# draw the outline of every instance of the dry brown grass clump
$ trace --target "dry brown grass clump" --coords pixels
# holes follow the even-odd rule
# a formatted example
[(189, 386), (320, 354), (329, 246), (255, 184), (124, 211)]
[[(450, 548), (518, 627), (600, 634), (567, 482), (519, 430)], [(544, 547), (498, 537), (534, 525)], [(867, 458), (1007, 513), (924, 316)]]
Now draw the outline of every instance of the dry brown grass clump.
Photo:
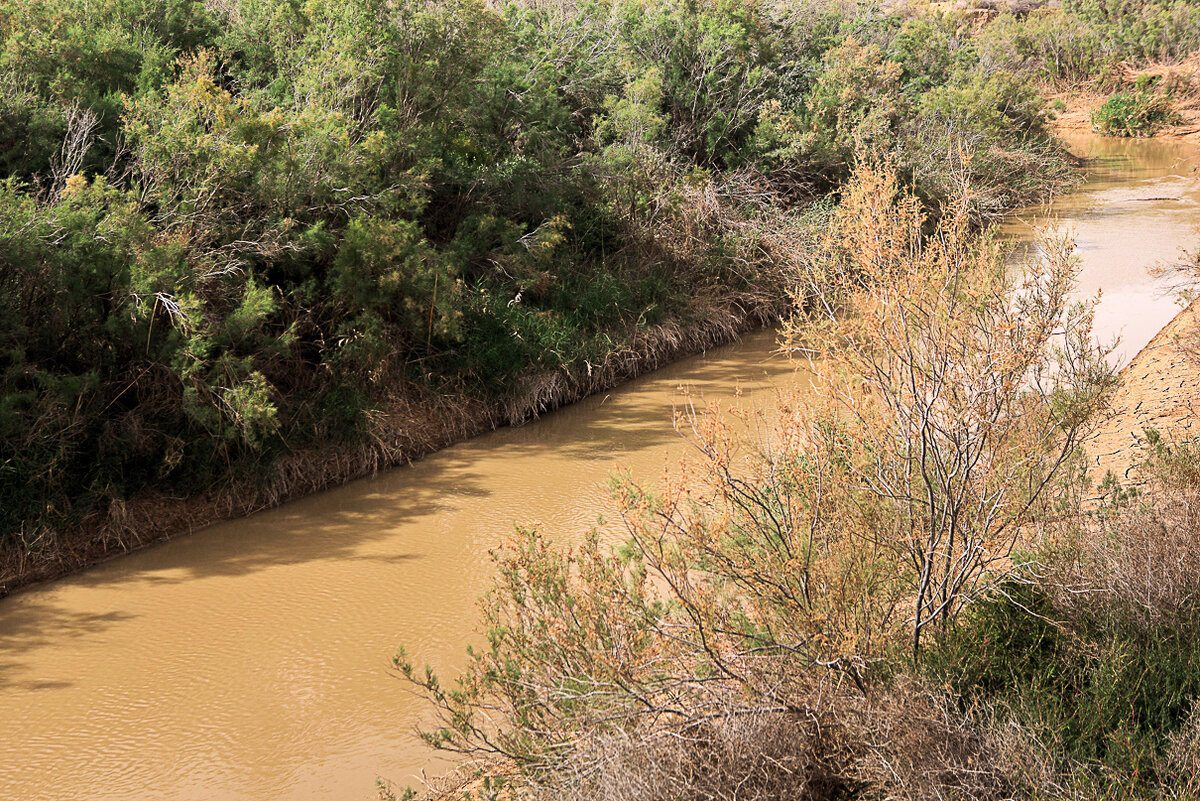
[(782, 800), (829, 801), (865, 793), (865, 797), (925, 801), (959, 798), (983, 801), (1031, 797), (1054, 786), (1057, 778), (1047, 751), (1023, 728), (1010, 721), (1000, 722), (984, 710), (963, 712), (951, 695), (905, 673), (884, 690), (869, 697), (845, 698), (820, 719), (792, 712), (765, 712), (737, 706), (736, 698), (725, 711), (679, 729), (639, 728), (589, 739), (570, 760), (529, 789), (534, 797), (548, 801), (772, 801)]

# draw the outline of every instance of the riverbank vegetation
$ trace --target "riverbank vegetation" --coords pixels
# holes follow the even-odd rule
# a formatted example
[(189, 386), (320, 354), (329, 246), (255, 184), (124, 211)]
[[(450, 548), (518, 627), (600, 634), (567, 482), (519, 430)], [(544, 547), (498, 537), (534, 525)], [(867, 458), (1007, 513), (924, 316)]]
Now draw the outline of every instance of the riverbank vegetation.
[(812, 248), (856, 156), (890, 152), (903, 180), (931, 210), (962, 196), (975, 226), (1071, 183), (1070, 161), (1048, 133), (1040, 84), (1098, 80), (1120, 59), (1170, 59), (1196, 37), (1196, 13), (1182, 2), (1080, 2), (1046, 15), (908, 14), (829, 3), (753, 0), (487, 5), (473, 0), (256, 2), (15, 0), (0, 10), (0, 534), (5, 587), (222, 513), (239, 513), (403, 460), (479, 427), (514, 422), (784, 312), (791, 294), (823, 291)]
[(1114, 94), (1098, 109), (1092, 114), (1092, 122), (1097, 131), (1112, 136), (1151, 136), (1159, 129), (1176, 121), (1179, 116), (1174, 111), (1168, 95), (1143, 89), (1138, 91)]
[(819, 251), (824, 261), (855, 277), (795, 320), (788, 339), (819, 358), (817, 391), (783, 396), (775, 409), (689, 410), (678, 421), (697, 453), (654, 490), (627, 475), (614, 481), (623, 526), (571, 547), (538, 530), (521, 530), (495, 555), (499, 576), (483, 607), (487, 638), (457, 682), (447, 685), (401, 652), (396, 665), (441, 714), (427, 738), (435, 747), (502, 759), (511, 766), (502, 782), (490, 780), (479, 797), (612, 799), (943, 798), (1000, 799), (1195, 798), (1200, 737), (1200, 652), (1196, 644), (1197, 552), (1195, 444), (1169, 444), (1156, 434), (1138, 493), (1107, 479), (1097, 493), (1087, 480), (1080, 444), (1101, 421), (1116, 381), (1090, 331), (1090, 306), (1068, 301), (1074, 268), (1069, 240), (1048, 238), (1040, 260), (1015, 277), (992, 241), (971, 233), (963, 201), (946, 207), (932, 231), (888, 164), (865, 163), (846, 190)]
[[(537, 529), (520, 530), (495, 555), (497, 578), (483, 605), (485, 641), (452, 683), (402, 650), (396, 668), (440, 716), (425, 735), (430, 745), (498, 763), (465, 797), (553, 799), (1059, 799), (1200, 798), (1200, 653), (1196, 647), (1196, 446), (1147, 432), (1153, 453), (1136, 471), (1138, 490), (1087, 474), (1081, 443), (1103, 419), (1116, 382), (1090, 332), (1090, 307), (1067, 302), (1073, 271), (1070, 241), (1049, 235), (1025, 276), (1012, 276), (981, 222), (979, 176), (962, 173), (943, 193), (930, 192), (899, 148), (856, 147), (843, 158), (858, 165), (789, 278), (796, 304), (785, 342), (813, 359), (820, 392), (782, 397), (777, 409), (690, 409), (677, 420), (696, 455), (652, 486), (631, 475), (613, 480), (620, 522), (573, 545)], [(1182, 59), (1197, 48), (1200, 18), (1191, 4), (1095, 2), (1027, 16), (991, 15), (955, 30), (980, 62), (1000, 66), (1015, 81), (1049, 90), (1172, 91), (1127, 79), (1135, 65)], [(922, 17), (902, 24), (922, 25), (921, 44), (934, 40), (938, 22)], [(1114, 134), (1142, 133), (1113, 114)]]
[[(108, 549), (136, 542), (144, 531), (121, 529), (131, 502), (149, 493), (163, 504), (234, 488), (225, 505), (245, 509), (413, 455), (425, 431), (448, 427), (427, 410), (468, 409), (478, 425), (520, 419), (654, 362), (654, 347), (678, 354), (780, 313), (787, 295), (780, 269), (802, 254), (822, 198), (846, 177), (846, 159), (863, 146), (904, 150), (913, 179), (929, 197), (944, 196), (964, 174), (979, 174), (978, 216), (991, 216), (1067, 180), (1066, 163), (1046, 134), (1038, 95), (1019, 81), (962, 64), (950, 25), (745, 2), (508, 7), (497, 12), (477, 2), (144, 3), (138, 0), (19, 2), (0, 10), (1, 379), (0, 541), (7, 560), (5, 584), (41, 564), (97, 539)], [(925, 46), (922, 25), (942, 32), (934, 51)], [(294, 457), (334, 452), (336, 459)]]

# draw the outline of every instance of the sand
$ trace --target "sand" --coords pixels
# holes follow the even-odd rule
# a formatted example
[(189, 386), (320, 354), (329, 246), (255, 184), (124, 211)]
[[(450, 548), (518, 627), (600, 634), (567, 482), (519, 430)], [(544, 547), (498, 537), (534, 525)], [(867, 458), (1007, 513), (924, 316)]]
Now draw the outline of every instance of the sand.
[(1110, 470), (1125, 486), (1141, 483), (1133, 467), (1146, 455), (1145, 429), (1152, 428), (1169, 440), (1180, 440), (1200, 435), (1197, 413), (1200, 409), (1200, 356), (1195, 350), (1200, 341), (1200, 301), (1196, 301), (1182, 311), (1148, 343), (1119, 374), (1120, 384), (1113, 399), (1112, 414), (1084, 444), (1089, 464), (1089, 474), (1097, 484)]

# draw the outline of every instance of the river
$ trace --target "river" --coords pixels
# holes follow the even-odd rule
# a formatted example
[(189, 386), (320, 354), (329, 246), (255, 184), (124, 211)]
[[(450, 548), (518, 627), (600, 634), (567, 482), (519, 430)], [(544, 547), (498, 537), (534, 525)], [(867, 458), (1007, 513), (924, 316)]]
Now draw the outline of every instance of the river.
[[(653, 479), (687, 450), (670, 425), (681, 385), (705, 400), (731, 397), (739, 386), (753, 402), (769, 403), (773, 389), (804, 378), (773, 352), (774, 334), (762, 331), (730, 346), (673, 365), (516, 429), (505, 429), (450, 447), (417, 463), (102, 564), (75, 576), (19, 592), (0, 603), (0, 799), (172, 800), (369, 799), (378, 776), (406, 785), (445, 767), (414, 736), (423, 709), (389, 670), (396, 644), (452, 672), (475, 628), (475, 600), (488, 584), (488, 551), (520, 521), (572, 536), (593, 525), (608, 510), (607, 479), (619, 467)], [(1196, 147), (1167, 141), (1081, 138), (1071, 142), (1078, 153), (1095, 158), (1083, 188), (1046, 208), (1024, 210), (1004, 226), (1004, 234), (1025, 242), (1048, 213), (1074, 229), (1082, 261), (1080, 294), (1104, 290), (1096, 325), (1101, 336), (1123, 335), (1117, 359), (1129, 359), (1179, 308), (1146, 269), (1200, 242)]]

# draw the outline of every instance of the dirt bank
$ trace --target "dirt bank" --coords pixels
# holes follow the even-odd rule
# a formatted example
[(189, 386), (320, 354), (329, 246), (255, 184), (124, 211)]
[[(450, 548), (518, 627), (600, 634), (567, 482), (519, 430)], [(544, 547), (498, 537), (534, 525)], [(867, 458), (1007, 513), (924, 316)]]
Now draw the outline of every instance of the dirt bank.
[(1120, 374), (1120, 384), (1113, 401), (1114, 413), (1085, 444), (1089, 465), (1089, 474), (1096, 484), (1110, 471), (1126, 486), (1141, 483), (1132, 468), (1144, 455), (1146, 428), (1153, 428), (1171, 440), (1200, 435), (1200, 356), (1197, 352), (1200, 336), (1200, 301), (1196, 301), (1182, 311), (1143, 348)]
[(243, 517), (413, 460), (501, 426), (518, 424), (545, 412), (577, 401), (685, 357), (734, 341), (740, 334), (772, 322), (782, 309), (763, 296), (733, 298), (703, 306), (689, 322), (672, 322), (641, 330), (629, 343), (610, 352), (602, 364), (587, 364), (585, 371), (548, 373), (531, 378), (517, 394), (505, 399), (487, 400), (472, 396), (438, 394), (417, 386), (399, 387), (388, 406), (377, 414), (371, 436), (361, 443), (298, 451), (276, 461), (267, 476), (254, 476), (192, 498), (172, 498), (147, 492), (126, 502), (114, 502), (102, 513), (91, 514), (75, 528), (47, 533), (33, 553), (6, 553), (0, 562), (0, 598), (24, 586), (70, 574), (106, 559), (193, 532), (215, 522)]
[(1091, 115), (1114, 93), (1134, 88), (1139, 77), (1154, 76), (1160, 85), (1174, 87), (1172, 104), (1180, 123), (1155, 131), (1155, 138), (1170, 138), (1200, 143), (1200, 52), (1181, 63), (1137, 68), (1123, 64), (1109, 82), (1115, 87), (1110, 94), (1092, 90), (1048, 94), (1049, 98), (1064, 107), (1053, 120), (1052, 127), (1060, 133), (1071, 133), (1092, 130)]

